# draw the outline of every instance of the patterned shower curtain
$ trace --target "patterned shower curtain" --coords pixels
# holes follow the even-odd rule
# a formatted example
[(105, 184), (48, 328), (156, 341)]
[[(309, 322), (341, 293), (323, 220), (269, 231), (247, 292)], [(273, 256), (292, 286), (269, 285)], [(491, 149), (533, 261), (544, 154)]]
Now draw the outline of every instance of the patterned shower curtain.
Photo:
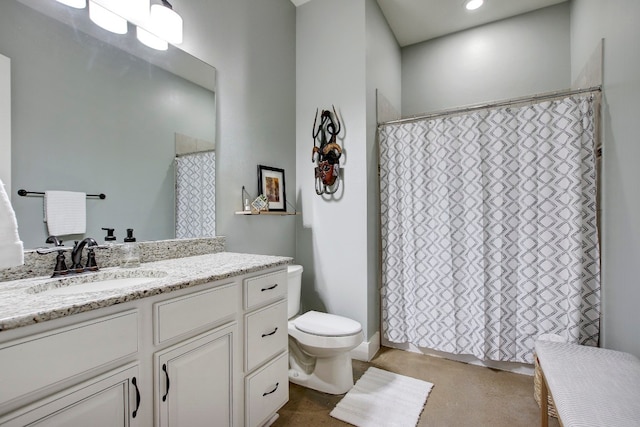
[(394, 343), (407, 343), (455, 354), (470, 354), (482, 360), (509, 361), (532, 363), (535, 338), (544, 333), (559, 334), (576, 343), (598, 345), (600, 302), (600, 268), (596, 213), (596, 162), (594, 153), (595, 99), (583, 95), (518, 107), (499, 108), (402, 124), (386, 125), (380, 129), (380, 173), (382, 245), (382, 320), (384, 337)]
[(202, 151), (181, 156), (175, 158), (176, 178), (176, 238), (215, 237), (215, 151)]

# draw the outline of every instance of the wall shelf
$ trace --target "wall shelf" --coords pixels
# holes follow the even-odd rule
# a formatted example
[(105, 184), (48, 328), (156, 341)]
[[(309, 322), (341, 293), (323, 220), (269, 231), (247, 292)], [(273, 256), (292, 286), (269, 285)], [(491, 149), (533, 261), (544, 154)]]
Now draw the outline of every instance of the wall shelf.
[(264, 211), (260, 212), (250, 211), (236, 211), (235, 214), (236, 215), (254, 216), (263, 215), (282, 216), (299, 215), (302, 213), (300, 212), (293, 212), (271, 211)]

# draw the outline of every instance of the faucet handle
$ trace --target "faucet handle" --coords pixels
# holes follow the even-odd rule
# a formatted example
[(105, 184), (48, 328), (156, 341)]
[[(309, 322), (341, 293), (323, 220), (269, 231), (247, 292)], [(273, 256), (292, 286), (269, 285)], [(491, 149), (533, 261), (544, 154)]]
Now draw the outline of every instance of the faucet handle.
[(37, 253), (43, 255), (48, 254), (54, 252), (62, 253), (68, 251), (72, 251), (72, 247), (62, 246), (58, 246), (56, 247), (43, 247), (37, 248), (35, 249)]
[(66, 265), (64, 252), (63, 251), (59, 251), (59, 253), (56, 258), (56, 263), (52, 277), (56, 277), (58, 276), (65, 275), (68, 273), (68, 269)]
[(63, 246), (63, 241), (59, 239), (55, 236), (51, 235), (52, 236), (48, 236), (45, 242), (56, 246), (52, 247), (47, 247), (37, 248), (36, 251), (39, 254), (47, 254), (56, 251), (60, 253), (71, 250), (73, 249), (69, 247)]
[(89, 248), (87, 252), (87, 262), (86, 267), (85, 267), (87, 271), (98, 271), (98, 267), (96, 261), (94, 250), (97, 246), (91, 246), (87, 247)]

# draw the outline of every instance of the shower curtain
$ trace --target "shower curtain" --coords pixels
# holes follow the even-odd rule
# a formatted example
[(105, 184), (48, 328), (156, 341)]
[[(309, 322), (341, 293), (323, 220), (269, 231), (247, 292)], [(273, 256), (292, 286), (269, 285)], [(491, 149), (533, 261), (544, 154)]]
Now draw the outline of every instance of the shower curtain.
[(593, 96), (581, 95), (524, 106), (488, 109), (460, 115), (382, 126), (379, 133), (382, 253), (382, 327), (385, 338), (394, 343), (405, 343), (456, 354), (470, 354), (482, 360), (533, 363), (534, 340), (542, 333), (556, 333), (572, 342), (593, 345), (598, 344), (600, 307), (600, 268), (596, 213), (596, 175), (594, 147), (595, 104)]

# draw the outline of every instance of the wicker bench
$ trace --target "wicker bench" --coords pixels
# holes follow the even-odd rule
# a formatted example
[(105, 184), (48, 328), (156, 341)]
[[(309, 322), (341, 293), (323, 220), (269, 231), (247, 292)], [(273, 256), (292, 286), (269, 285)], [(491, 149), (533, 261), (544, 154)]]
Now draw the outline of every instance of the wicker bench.
[(535, 348), (542, 374), (541, 423), (543, 427), (548, 427), (547, 395), (551, 396), (561, 425), (565, 427), (588, 427), (640, 427), (640, 359), (630, 354), (601, 348), (545, 341), (536, 341)]

